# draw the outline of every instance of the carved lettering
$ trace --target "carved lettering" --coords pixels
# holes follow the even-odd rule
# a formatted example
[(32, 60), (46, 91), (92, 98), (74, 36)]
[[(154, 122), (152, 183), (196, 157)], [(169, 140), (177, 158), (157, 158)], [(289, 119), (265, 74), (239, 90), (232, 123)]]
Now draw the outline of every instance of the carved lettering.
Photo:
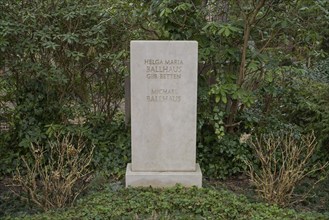
[(159, 59), (145, 59), (144, 62), (145, 65), (159, 65), (163, 64), (163, 61)]
[(182, 71), (182, 67), (180, 66), (147, 66), (146, 72), (148, 73), (151, 72), (155, 73), (158, 72), (173, 72), (177, 73), (178, 71), (178, 73)]
[(169, 59), (162, 61), (164, 60), (158, 59), (145, 59), (144, 62), (145, 65), (160, 65), (164, 64), (167, 65), (183, 65), (183, 61), (182, 60), (174, 59)]
[(183, 61), (181, 60), (165, 60), (165, 64), (168, 65), (183, 65)]
[(153, 95), (152, 96), (148, 96), (146, 97), (148, 102), (170, 102), (168, 101), (173, 102), (180, 102), (181, 100), (181, 96), (165, 96), (159, 95), (161, 96)]
[(177, 94), (177, 91), (174, 89), (151, 89), (151, 94), (169, 94), (167, 95)]
[(157, 79), (158, 77), (158, 75), (156, 74), (147, 74), (146, 77), (148, 79)]
[(180, 79), (181, 78), (181, 74), (160, 74), (160, 79)]
[[(144, 64), (146, 68), (146, 75), (145, 75), (147, 79), (160, 80), (158, 79), (165, 80), (178, 80), (182, 78), (183, 66), (183, 61), (179, 59), (153, 59), (144, 59)], [(147, 102), (181, 102), (181, 97), (178, 93), (176, 88), (151, 88), (150, 93), (146, 98)]]

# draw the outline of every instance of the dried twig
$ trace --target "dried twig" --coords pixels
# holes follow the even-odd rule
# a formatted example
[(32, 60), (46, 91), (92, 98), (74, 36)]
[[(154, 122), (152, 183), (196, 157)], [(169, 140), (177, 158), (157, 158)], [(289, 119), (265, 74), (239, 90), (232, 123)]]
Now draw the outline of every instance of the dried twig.
[(76, 137), (72, 135), (67, 135), (63, 137), (57, 136), (55, 142), (49, 142), (49, 150), (44, 150), (43, 146), (31, 144), (31, 151), (33, 158), (30, 162), (26, 158), (22, 157), (24, 168), (24, 176), (18, 167), (14, 176), (12, 186), (19, 187), (27, 196), (25, 197), (21, 194), (16, 193), (25, 200), (34, 203), (45, 211), (54, 208), (60, 208), (73, 203), (77, 197), (85, 188), (85, 184), (82, 183), (91, 173), (88, 168), (91, 162), (94, 146), (87, 150), (84, 142), (81, 137)]
[[(275, 203), (284, 206), (295, 202), (297, 201), (292, 201), (293, 197), (293, 192), (297, 184), (305, 177), (320, 170), (327, 168), (329, 164), (328, 162), (323, 165), (311, 165), (310, 159), (314, 153), (317, 144), (314, 133), (302, 136), (300, 140), (298, 140), (294, 137), (292, 132), (281, 136), (274, 136), (273, 134), (256, 137), (252, 140), (249, 143), (259, 160), (260, 164), (260, 170), (257, 170), (251, 161), (245, 161), (249, 168), (248, 174), (258, 193), (262, 198), (271, 203)], [(301, 198), (305, 199), (310, 191)]]

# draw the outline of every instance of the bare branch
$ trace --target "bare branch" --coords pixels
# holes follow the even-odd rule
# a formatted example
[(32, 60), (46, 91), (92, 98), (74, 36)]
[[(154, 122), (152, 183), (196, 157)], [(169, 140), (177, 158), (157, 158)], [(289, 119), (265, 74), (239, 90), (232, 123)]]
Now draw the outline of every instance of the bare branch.
[(48, 210), (52, 208), (60, 208), (67, 204), (72, 204), (85, 187), (83, 183), (84, 179), (88, 178), (91, 173), (88, 169), (89, 164), (90, 164), (95, 146), (93, 146), (86, 152), (84, 152), (86, 145), (80, 136), (68, 135), (62, 137), (56, 134), (56, 142), (49, 142), (49, 146), (48, 156), (42, 146), (32, 145), (31, 149), (33, 157), (33, 163), (29, 164), (25, 158), (22, 158), (23, 163), (26, 170), (26, 175), (22, 175), (18, 167), (11, 186), (19, 187), (24, 191), (27, 196), (27, 201), (35, 204), (44, 210)]
[[(292, 130), (287, 134), (279, 136), (275, 136), (272, 134), (265, 136), (256, 137), (249, 143), (259, 160), (261, 165), (261, 170), (257, 172), (251, 161), (245, 161), (249, 169), (248, 174), (251, 178), (251, 182), (255, 185), (260, 196), (270, 203), (275, 203), (284, 206), (295, 202), (297, 200), (293, 201), (293, 193), (296, 185), (304, 178), (315, 172), (325, 169), (329, 166), (329, 162), (322, 165), (317, 164), (310, 167), (310, 159), (314, 152), (316, 147), (316, 141), (314, 133), (302, 136), (301, 141), (294, 138)], [(301, 198), (306, 198), (306, 194)], [(318, 181), (314, 183), (315, 185)]]

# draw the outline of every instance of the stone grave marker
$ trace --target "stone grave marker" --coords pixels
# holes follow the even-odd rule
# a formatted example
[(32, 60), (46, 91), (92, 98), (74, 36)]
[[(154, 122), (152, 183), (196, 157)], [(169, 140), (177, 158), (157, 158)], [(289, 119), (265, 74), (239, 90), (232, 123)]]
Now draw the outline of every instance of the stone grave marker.
[(197, 103), (197, 87), (198, 45), (196, 41), (131, 41), (130, 47), (131, 53), (130, 67), (131, 75), (130, 80), (131, 108), (131, 126), (132, 162), (127, 165), (126, 176), (126, 186), (148, 186), (159, 187), (172, 186), (178, 183), (187, 186), (191, 186), (195, 185), (201, 188), (202, 182), (202, 174), (199, 166), (196, 162), (196, 125)]

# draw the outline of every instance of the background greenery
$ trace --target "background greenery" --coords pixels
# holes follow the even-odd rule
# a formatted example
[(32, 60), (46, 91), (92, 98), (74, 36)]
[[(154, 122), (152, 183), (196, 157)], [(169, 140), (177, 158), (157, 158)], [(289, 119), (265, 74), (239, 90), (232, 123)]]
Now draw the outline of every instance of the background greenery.
[(125, 124), (122, 107), (124, 102), (124, 80), (129, 73), (127, 67), (130, 40), (197, 40), (199, 44), (199, 68), (197, 157), (206, 179), (222, 179), (243, 173), (246, 168), (244, 160), (254, 158), (249, 146), (240, 139), (245, 133), (254, 135), (291, 129), (298, 135), (314, 130), (319, 144), (312, 161), (328, 161), (329, 148), (329, 71), (328, 47), (329, 3), (325, 0), (266, 1), (258, 11), (254, 4), (262, 1), (210, 1), (195, 0), (179, 1), (169, 0), (129, 1), (107, 0), (77, 1), (25, 0), (15, 1), (3, 0), (0, 9), (0, 122), (9, 123), (9, 130), (0, 132), (0, 167), (1, 179), (8, 177), (19, 165), (21, 156), (30, 157), (29, 146), (33, 143), (47, 145), (47, 140), (52, 139), (56, 133), (82, 134), (87, 142), (96, 146), (92, 163), (94, 170), (118, 179), (123, 178), (126, 163), (130, 162), (130, 139), (129, 125)]

